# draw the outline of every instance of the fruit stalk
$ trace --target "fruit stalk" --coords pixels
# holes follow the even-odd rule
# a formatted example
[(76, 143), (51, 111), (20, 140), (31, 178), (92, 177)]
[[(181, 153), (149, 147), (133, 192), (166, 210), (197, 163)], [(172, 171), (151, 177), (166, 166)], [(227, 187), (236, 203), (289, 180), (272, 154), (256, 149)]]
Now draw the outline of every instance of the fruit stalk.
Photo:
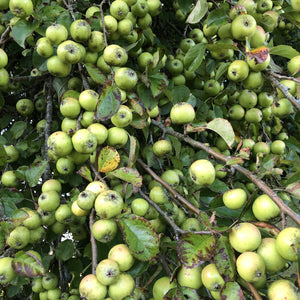
[(97, 257), (97, 247), (95, 239), (92, 233), (92, 229), (94, 222), (95, 212), (94, 208), (93, 208), (90, 213), (89, 220), (90, 238), (91, 245), (92, 257), (92, 274), (96, 275), (96, 268), (98, 264)]
[[(278, 206), (282, 212), (286, 214), (291, 218), (300, 226), (300, 216), (296, 213), (283, 202), (279, 196), (260, 179), (258, 178), (249, 171), (241, 166), (233, 163), (232, 167), (239, 172), (245, 176), (255, 184), (263, 193), (268, 195)], [(209, 147), (185, 135), (168, 128), (167, 128), (161, 123), (152, 119), (151, 122), (154, 125), (160, 128), (165, 134), (169, 134), (174, 136), (181, 140), (182, 140), (191, 145), (195, 147), (203, 150), (217, 159), (227, 163), (227, 158), (226, 156), (215, 151)]]

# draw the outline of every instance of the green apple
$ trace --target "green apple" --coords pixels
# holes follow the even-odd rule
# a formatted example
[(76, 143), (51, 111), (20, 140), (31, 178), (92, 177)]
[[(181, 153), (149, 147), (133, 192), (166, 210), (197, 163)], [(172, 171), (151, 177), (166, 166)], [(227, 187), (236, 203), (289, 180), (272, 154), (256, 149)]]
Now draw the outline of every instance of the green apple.
[(96, 300), (105, 299), (107, 292), (107, 287), (101, 284), (97, 279), (96, 275), (92, 274), (89, 274), (82, 278), (79, 285), (79, 293), (81, 297), (87, 299), (92, 300)]
[(66, 40), (59, 44), (57, 48), (57, 55), (61, 60), (63, 62), (67, 64), (75, 64), (79, 62), (82, 58), (82, 53), (79, 44), (71, 40)]
[(243, 5), (246, 9), (248, 14), (252, 14), (251, 15), (256, 11), (256, 4), (254, 0), (239, 0), (238, 3), (239, 5)]
[(34, 104), (35, 105), (35, 109), (39, 112), (45, 112), (46, 108), (46, 103), (45, 98), (40, 98), (36, 100)]
[(238, 97), (238, 101), (241, 106), (247, 109), (250, 109), (255, 107), (257, 103), (258, 99), (257, 100), (257, 95), (254, 91), (246, 89), (244, 89), (240, 94)]
[(97, 146), (97, 139), (95, 135), (88, 130), (86, 129), (78, 129), (72, 137), (72, 143), (75, 150), (80, 153), (86, 154), (90, 154), (94, 152)]
[(149, 64), (153, 63), (153, 55), (151, 53), (144, 51), (146, 52), (143, 52), (139, 55), (137, 60), (138, 62), (138, 64), (142, 71), (144, 71), (148, 65), (151, 65)]
[(284, 258), (291, 261), (297, 261), (298, 259), (298, 255), (297, 255), (300, 243), (300, 229), (296, 227), (288, 227), (284, 229), (278, 234), (278, 235), (276, 239), (276, 248), (280, 255)]
[(71, 71), (72, 67), (72, 65), (68, 63), (63, 62), (57, 55), (55, 55), (48, 58), (47, 63), (47, 68), (51, 75), (55, 76), (56, 77), (65, 77), (69, 75)]
[(102, 259), (98, 264), (96, 268), (96, 275), (97, 279), (102, 285), (107, 286), (112, 284), (116, 282), (118, 279), (120, 275), (120, 269), (118, 264), (115, 260), (109, 259)]
[(252, 70), (256, 72), (264, 70), (268, 67), (271, 58), (269, 52), (267, 56), (267, 57), (263, 62), (259, 62), (254, 58), (250, 59), (249, 55), (247, 55), (247, 62), (251, 69)]
[(195, 112), (194, 107), (190, 104), (186, 102), (180, 102), (173, 105), (170, 112), (170, 116), (172, 123), (177, 124), (183, 124), (190, 123), (194, 120), (195, 116)]
[(297, 74), (300, 70), (300, 55), (297, 55), (290, 59), (290, 60), (287, 65), (287, 68), (290, 73), (290, 74), (294, 75)]
[(145, 216), (149, 208), (149, 204), (145, 199), (141, 198), (137, 198), (133, 200), (131, 204), (131, 209), (133, 213), (139, 216)]
[(6, 243), (11, 247), (15, 249), (22, 249), (28, 245), (30, 237), (30, 232), (28, 228), (23, 226), (19, 226), (12, 230), (7, 238)]
[(108, 186), (103, 182), (99, 181), (92, 181), (94, 182), (90, 182), (86, 187), (85, 190), (90, 191), (96, 194), (97, 195), (98, 195), (103, 191), (104, 191), (108, 190)]
[(239, 15), (243, 14), (247, 14), (247, 10), (245, 6), (242, 4), (239, 3), (233, 6), (232, 7), (229, 12), (229, 16), (231, 20), (233, 20)]
[(80, 113), (81, 107), (79, 101), (76, 99), (71, 97), (67, 97), (63, 99), (60, 104), (60, 111), (63, 116), (72, 119), (76, 119)]
[(61, 288), (56, 288), (48, 290), (47, 294), (48, 300), (54, 300), (61, 299), (61, 295), (62, 293), (60, 289)]
[(196, 44), (193, 39), (189, 38), (184, 38), (186, 39), (181, 40), (180, 44), (180, 48), (183, 53), (185, 53)]
[(5, 51), (1, 48), (0, 51), (0, 69), (5, 68), (8, 62), (8, 57)]
[(235, 120), (239, 120), (243, 119), (244, 115), (245, 115), (245, 111), (243, 107), (241, 105), (237, 104), (233, 105), (229, 108), (228, 113), (228, 117), (229, 115), (230, 119)]
[(258, 48), (262, 46), (264, 46), (264, 44), (266, 40), (266, 35), (265, 31), (262, 26), (257, 25), (254, 34), (249, 38), (250, 42), (251, 49), (252, 48)]
[(121, 300), (126, 298), (126, 296), (130, 296), (133, 291), (135, 287), (135, 282), (132, 276), (128, 273), (120, 273), (118, 280), (114, 283), (108, 286), (108, 294), (111, 299), (117, 300)]
[(286, 98), (282, 98), (272, 104), (272, 113), (277, 117), (281, 118), (285, 118), (290, 115), (293, 111), (293, 107), (290, 101)]
[(57, 221), (56, 223), (55, 221), (55, 223), (50, 226), (52, 227), (50, 227), (53, 232), (58, 235), (61, 235), (65, 233), (66, 231), (66, 225)]
[(261, 243), (257, 250), (257, 254), (259, 254), (263, 259), (265, 264), (266, 270), (266, 272), (270, 273), (274, 273), (279, 271), (283, 269), (286, 264), (287, 261), (281, 256), (277, 250), (276, 245), (276, 239), (267, 237), (267, 238), (262, 239)]
[(272, 153), (275, 154), (282, 155), (284, 153), (286, 146), (285, 142), (281, 140), (274, 140), (271, 145), (270, 148)]
[(52, 212), (47, 211), (43, 211), (41, 208), (38, 208), (38, 213), (40, 216), (41, 220), (41, 224), (45, 226), (50, 226), (56, 222), (55, 215), (55, 211), (50, 211)]
[(260, 71), (256, 72), (255, 71), (251, 71), (248, 76), (243, 82), (243, 84), (246, 89), (253, 90), (260, 90), (264, 83), (264, 78), (261, 72)]
[[(109, 15), (105, 15), (104, 18), (104, 22), (105, 30), (110, 34), (111, 34), (117, 31), (118, 25), (118, 21), (113, 16)], [(100, 22), (100, 27), (104, 28), (103, 27), (102, 24)]]
[(204, 91), (210, 96), (214, 96), (218, 94), (221, 90), (221, 86), (219, 82), (217, 80), (213, 79), (209, 79), (209, 80), (205, 82), (204, 87)]
[(5, 150), (7, 156), (6, 159), (8, 163), (11, 163), (16, 161), (19, 157), (19, 152), (15, 146), (11, 145), (6, 145), (8, 146), (4, 146), (4, 150)]
[(111, 121), (113, 124), (115, 126), (120, 128), (128, 126), (132, 121), (132, 114), (131, 110), (128, 106), (124, 105), (120, 105), (118, 111), (111, 117)]
[(72, 212), (70, 206), (67, 204), (62, 204), (56, 209), (55, 213), (55, 217), (57, 221), (63, 224), (69, 224), (71, 222)]
[(24, 19), (29, 16), (33, 13), (33, 4), (31, 0), (10, 0), (9, 3), (9, 8), (12, 14), (19, 18)]
[(22, 210), (27, 214), (26, 218), (22, 222), (24, 226), (31, 230), (34, 229), (35, 229), (41, 226), (41, 222), (40, 217), (37, 212), (36, 210), (31, 210), (30, 208), (24, 207)]
[(58, 157), (62, 157), (67, 155), (70, 154), (73, 149), (72, 141), (68, 134), (62, 131), (56, 131), (50, 135), (47, 141), (48, 151), (50, 154)]
[(238, 271), (239, 276), (245, 280), (245, 281), (253, 283), (258, 281), (264, 276), (265, 272), (265, 266), (263, 258), (258, 254), (256, 252), (246, 251), (239, 255), (236, 261), (237, 273)]
[(83, 19), (80, 19), (73, 21), (70, 27), (70, 32), (71, 36), (74, 40), (75, 41), (80, 43), (84, 43), (88, 41), (90, 37), (91, 33), (91, 27), (89, 23), (85, 20)]
[(55, 191), (60, 194), (62, 190), (62, 186), (59, 180), (55, 179), (47, 179), (42, 185), (42, 192), (46, 192), (51, 190), (54, 191)]
[(177, 282), (182, 286), (187, 287), (198, 290), (202, 285), (201, 276), (201, 269), (200, 267), (188, 268), (183, 265), (182, 265), (179, 270), (177, 274)]
[(45, 37), (49, 40), (51, 44), (55, 45), (59, 45), (61, 42), (65, 41), (68, 37), (68, 32), (67, 28), (63, 25), (61, 24), (55, 23), (47, 27), (45, 34)]
[(128, 134), (126, 130), (122, 128), (116, 127), (112, 127), (108, 129), (107, 144), (112, 147), (114, 147), (118, 149), (124, 147), (128, 140)]
[(90, 210), (93, 206), (96, 198), (96, 194), (88, 190), (84, 190), (78, 195), (77, 199), (77, 203), (80, 208), (84, 210)]
[(263, 117), (262, 112), (261, 110), (255, 107), (247, 110), (245, 114), (245, 121), (250, 122), (248, 123), (253, 123), (257, 124), (257, 123), (261, 122)]
[(154, 155), (156, 155), (158, 157), (163, 157), (171, 153), (172, 151), (172, 146), (170, 142), (168, 140), (162, 139), (157, 141), (153, 144), (153, 148), (152, 148)]
[(122, 20), (125, 18), (129, 11), (129, 7), (125, 1), (121, 0), (114, 0), (110, 5), (110, 14), (115, 18), (118, 20)]
[(103, 243), (107, 243), (113, 240), (118, 232), (118, 228), (116, 222), (112, 219), (100, 219), (95, 222), (92, 227), (92, 233), (95, 239), (100, 242)]
[(114, 245), (110, 250), (108, 254), (108, 258), (117, 262), (119, 266), (120, 271), (123, 272), (128, 271), (133, 265), (135, 261), (135, 260), (126, 244), (116, 244), (118, 245)]
[(136, 16), (140, 18), (145, 16), (148, 12), (149, 10), (148, 1), (146, 0), (137, 0), (135, 4), (131, 6), (131, 12)]
[(258, 102), (260, 106), (265, 107), (263, 108), (269, 107), (273, 104), (274, 98), (272, 94), (267, 92), (260, 92), (258, 95)]
[(210, 263), (203, 268), (201, 272), (201, 279), (203, 284), (208, 290), (213, 291), (220, 291), (223, 286), (224, 286), (225, 282), (221, 275), (220, 274), (215, 264), (214, 263)]
[(15, 171), (9, 170), (4, 172), (3, 171), (1, 178), (1, 184), (7, 187), (15, 187), (17, 186), (18, 180), (16, 176)]
[(97, 145), (102, 145), (106, 140), (108, 135), (108, 131), (107, 128), (103, 125), (99, 123), (94, 123), (90, 125), (89, 125), (87, 129), (95, 135), (97, 139)]
[(71, 136), (76, 132), (77, 125), (78, 121), (77, 119), (71, 119), (66, 117), (62, 120), (61, 125), (61, 130)]
[(205, 37), (212, 37), (217, 34), (219, 26), (214, 24), (212, 25), (208, 25), (206, 22), (203, 26), (203, 32)]
[(43, 57), (47, 58), (52, 56), (54, 52), (54, 50), (53, 46), (50, 41), (47, 37), (42, 37), (38, 39), (36, 43), (36, 50), (39, 55)]
[(160, 14), (162, 10), (162, 4), (160, 0), (147, 0), (147, 2), (149, 9), (149, 13), (152, 17), (156, 16)]
[(16, 108), (17, 112), (23, 116), (28, 116), (32, 114), (34, 110), (34, 104), (32, 100), (28, 99), (19, 99), (16, 104)]
[(150, 190), (149, 195), (150, 199), (156, 203), (159, 204), (167, 203), (168, 202), (168, 198), (164, 190), (161, 186), (155, 186)]
[(167, 170), (162, 173), (161, 178), (163, 180), (169, 184), (173, 187), (175, 188), (179, 185), (180, 179), (179, 175), (175, 170), (169, 169), (171, 170)]
[(208, 160), (204, 159), (199, 159), (201, 160), (194, 161), (190, 167), (189, 172), (192, 181), (201, 186), (208, 186), (212, 184), (214, 182), (215, 178), (215, 169), (212, 163)]
[(273, 1), (271, 0), (260, 0), (257, 2), (256, 11), (259, 13), (264, 13), (264, 12), (272, 10), (273, 6)]
[(172, 58), (167, 64), (166, 67), (168, 71), (169, 71), (172, 76), (174, 76), (178, 75), (182, 73), (184, 68), (183, 63), (182, 61), (176, 58)]
[(270, 147), (267, 143), (263, 142), (257, 142), (253, 147), (253, 152), (256, 156), (256, 154), (261, 154), (266, 155), (270, 153)]
[(5, 68), (1, 68), (0, 71), (0, 88), (2, 87), (6, 87), (8, 85), (9, 81), (9, 75), (6, 69)]
[(39, 196), (38, 201), (39, 206), (43, 211), (50, 212), (55, 211), (60, 204), (60, 196), (57, 192), (53, 190), (49, 190), (49, 191), (44, 192)]
[[(297, 86), (296, 82), (292, 80), (287, 79), (285, 80), (281, 80), (280, 83), (281, 84), (286, 87), (288, 91), (292, 96), (296, 96), (297, 90)], [(283, 93), (277, 88), (278, 98), (283, 98), (285, 97)]]
[(238, 188), (234, 188), (236, 189), (231, 189), (226, 191), (223, 195), (222, 197), (224, 205), (229, 208), (232, 209), (238, 209), (242, 207), (245, 203), (247, 199), (247, 194), (244, 189)]
[(80, 94), (78, 99), (79, 103), (83, 109), (84, 108), (87, 111), (95, 111), (99, 99), (99, 95), (96, 91), (89, 89), (83, 90)]
[(108, 190), (100, 193), (97, 197), (94, 204), (95, 209), (98, 216), (104, 219), (110, 219), (120, 214), (122, 211), (124, 204), (122, 196), (117, 192), (113, 190)]
[(291, 0), (291, 5), (293, 9), (297, 12), (300, 12), (300, 4), (299, 0)]
[(229, 241), (232, 247), (237, 251), (241, 253), (249, 251), (253, 251), (257, 249), (261, 242), (261, 234), (259, 230), (256, 226), (251, 223), (245, 222), (237, 224), (233, 227), (232, 228), (229, 233)]
[(71, 90), (78, 92), (80, 92), (82, 88), (82, 79), (78, 77), (71, 77), (68, 81), (68, 89)]
[(118, 27), (117, 31), (120, 35), (125, 37), (129, 35), (133, 29), (133, 25), (131, 20), (127, 18), (124, 19), (119, 21), (118, 23)]
[(193, 28), (189, 33), (189, 38), (193, 39), (195, 43), (199, 43), (202, 42), (203, 36), (203, 31), (199, 28)]
[(249, 71), (249, 66), (246, 61), (240, 60), (235, 60), (229, 65), (227, 73), (228, 79), (235, 82), (240, 82), (244, 80), (248, 77)]
[(278, 279), (273, 282), (272, 282), (268, 288), (268, 299), (271, 300), (279, 300), (283, 299), (288, 300), (297, 300), (300, 298), (300, 294), (297, 288), (290, 280), (284, 279)]
[(280, 210), (279, 208), (268, 195), (264, 194), (255, 199), (252, 205), (252, 210), (254, 215), (258, 220), (263, 221), (267, 221), (280, 215)]
[(171, 283), (171, 278), (167, 276), (163, 276), (165, 277), (161, 277), (155, 281), (153, 287), (152, 291), (153, 297), (154, 300), (162, 300), (164, 299), (164, 295), (170, 290), (176, 287), (176, 285), (175, 281), (172, 281)]
[(3, 257), (1, 258), (0, 259), (0, 284), (3, 285), (7, 284), (8, 283), (14, 279), (17, 275), (12, 266), (13, 258), (9, 257)]
[(254, 17), (250, 15), (246, 14), (241, 14), (236, 17), (232, 22), (231, 30), (233, 38), (239, 40), (245, 40), (247, 36), (248, 37), (251, 37), (254, 33), (256, 29), (256, 21)]
[(86, 128), (92, 124), (93, 124), (94, 120), (94, 116), (95, 116), (94, 112), (90, 111), (84, 111), (82, 115), (82, 117), (80, 121), (80, 123), (82, 126), (82, 127)]
[(79, 217), (83, 217), (89, 214), (89, 210), (85, 210), (81, 209), (78, 205), (77, 200), (76, 200), (72, 203), (71, 208), (72, 212), (75, 216)]
[(115, 73), (114, 79), (117, 86), (119, 88), (123, 90), (128, 91), (134, 89), (137, 83), (138, 79), (138, 77), (136, 73), (133, 69), (126, 67), (120, 67)]
[(40, 293), (44, 291), (44, 288), (42, 286), (42, 277), (36, 277), (32, 280), (31, 285), (32, 291), (35, 293)]
[(120, 67), (127, 63), (128, 57), (126, 50), (120, 46), (115, 44), (110, 44), (112, 45), (108, 45), (104, 50), (103, 55), (104, 60), (108, 65), (113, 66), (118, 66)]

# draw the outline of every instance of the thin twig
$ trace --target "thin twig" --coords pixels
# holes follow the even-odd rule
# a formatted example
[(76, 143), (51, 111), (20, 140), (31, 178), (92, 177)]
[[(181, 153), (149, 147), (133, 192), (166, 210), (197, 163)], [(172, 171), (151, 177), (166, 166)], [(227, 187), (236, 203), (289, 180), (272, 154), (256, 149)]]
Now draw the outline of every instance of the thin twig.
[(272, 75), (273, 76), (280, 79), (285, 79), (294, 81), (298, 83), (300, 83), (300, 79), (298, 78), (296, 78), (294, 77), (281, 75), (274, 72), (271, 73)]
[(96, 275), (97, 259), (97, 247), (95, 239), (92, 233), (92, 229), (94, 222), (94, 217), (95, 211), (93, 207), (90, 213), (89, 221), (90, 237), (91, 244), (92, 256), (92, 274)]
[(63, 1), (64, 5), (66, 6), (69, 11), (71, 16), (74, 21), (76, 20), (74, 13), (74, 11), (71, 5), (69, 4), (64, 0)]
[[(300, 225), (300, 216), (284, 203), (280, 197), (269, 187), (260, 179), (251, 172), (243, 167), (233, 163), (232, 167), (240, 173), (247, 177), (251, 181), (265, 194), (267, 194), (275, 203), (279, 208), (299, 225)], [(169, 128), (165, 128), (163, 124), (152, 119), (151, 122), (154, 125), (158, 127), (162, 130), (165, 130), (167, 134), (177, 137), (179, 139), (184, 141), (192, 146), (203, 150), (217, 159), (223, 162), (227, 163), (228, 159), (225, 155), (215, 151), (202, 143), (198, 142), (191, 138), (173, 130)]]
[(106, 47), (108, 46), (107, 37), (107, 32), (105, 26), (104, 20), (103, 5), (105, 4), (106, 0), (105, 0), (101, 1), (101, 2), (99, 6), (100, 10), (100, 16), (102, 24), (102, 28), (104, 41)]
[(262, 300), (261, 296), (259, 294), (253, 285), (254, 284), (252, 284), (248, 282), (246, 282), (247, 286), (251, 292), (255, 300)]
[(10, 25), (8, 25), (4, 32), (2, 34), (0, 40), (0, 45), (4, 44), (5, 43), (5, 39), (9, 32), (11, 28), (10, 29)]

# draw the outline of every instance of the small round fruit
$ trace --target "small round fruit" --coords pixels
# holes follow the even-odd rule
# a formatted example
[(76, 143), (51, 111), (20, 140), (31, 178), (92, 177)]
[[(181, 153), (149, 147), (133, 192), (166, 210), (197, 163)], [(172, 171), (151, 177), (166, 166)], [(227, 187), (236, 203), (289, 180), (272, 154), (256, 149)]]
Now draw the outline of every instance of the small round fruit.
[(97, 279), (96, 275), (92, 274), (89, 274), (84, 277), (80, 282), (79, 287), (79, 293), (81, 297), (85, 299), (96, 300), (101, 299), (105, 299), (107, 292), (107, 287), (101, 284)]
[(23, 226), (19, 226), (17, 227), (11, 231), (6, 241), (9, 246), (15, 249), (21, 249), (28, 245), (30, 238), (30, 233), (29, 229)]
[(86, 129), (78, 129), (72, 137), (72, 143), (75, 150), (80, 153), (86, 154), (90, 154), (94, 152), (97, 146), (97, 139), (95, 135)]
[(246, 61), (240, 60), (235, 60), (229, 65), (227, 75), (229, 80), (236, 82), (240, 82), (244, 80), (248, 77), (249, 71), (249, 66)]
[(84, 108), (87, 111), (91, 111), (93, 112), (96, 108), (99, 98), (99, 94), (93, 90), (89, 89), (83, 90), (80, 94), (78, 99), (79, 103), (83, 109)]
[(118, 45), (112, 44), (111, 44), (104, 49), (103, 56), (104, 60), (108, 65), (113, 66), (118, 66), (120, 67), (127, 63), (128, 57), (128, 56), (125, 49)]
[(234, 39), (240, 40), (244, 40), (247, 38), (245, 37), (250, 37), (255, 33), (256, 27), (256, 21), (254, 17), (250, 15), (246, 14), (241, 14), (236, 17), (232, 22), (231, 28), (231, 32)]
[(46, 38), (54, 45), (58, 45), (62, 42), (66, 40), (68, 36), (68, 32), (65, 26), (61, 24), (55, 23), (47, 27), (45, 34)]
[(60, 104), (60, 111), (63, 116), (68, 118), (73, 119), (77, 118), (80, 113), (81, 107), (78, 100), (74, 98), (70, 97), (67, 97), (63, 99)]
[(300, 55), (297, 55), (290, 59), (290, 60), (287, 65), (287, 68), (289, 72), (293, 75), (297, 74), (300, 70)]
[(127, 297), (125, 296), (130, 296), (133, 291), (135, 287), (135, 282), (132, 276), (128, 273), (121, 273), (118, 278), (116, 282), (108, 286), (108, 294), (111, 299), (120, 300), (121, 300)]
[(215, 178), (215, 169), (212, 163), (208, 160), (204, 159), (199, 159), (201, 160), (194, 161), (190, 167), (189, 173), (192, 180), (197, 184), (201, 186), (208, 186), (212, 184), (214, 182)]
[(29, 16), (33, 13), (33, 4), (31, 0), (10, 0), (9, 3), (9, 8), (12, 14), (19, 18), (24, 19)]
[(259, 230), (256, 226), (252, 224), (247, 222), (243, 222), (238, 224), (233, 227), (229, 233), (229, 241), (232, 247), (237, 251), (241, 253), (248, 251), (252, 251), (256, 250), (259, 246), (261, 242), (261, 234)]
[(39, 206), (42, 210), (47, 212), (51, 212), (56, 210), (60, 203), (60, 198), (59, 194), (55, 191), (54, 190), (51, 190), (44, 192), (39, 196), (38, 201)]
[(1, 181), (2, 185), (6, 186), (7, 187), (16, 187), (18, 182), (17, 177), (15, 173), (15, 171), (11, 170), (3, 172), (3, 173), (1, 177)]
[(282, 119), (288, 116), (293, 112), (293, 108), (291, 102), (286, 98), (282, 98), (276, 102), (275, 101), (272, 105), (272, 112), (275, 116), (280, 118), (281, 119)]
[(167, 140), (163, 140), (165, 139), (157, 141), (153, 144), (153, 153), (158, 157), (162, 157), (171, 153), (172, 151), (172, 147), (171, 143)]
[(255, 107), (247, 110), (245, 116), (245, 121), (256, 124), (262, 121), (263, 115), (261, 110)]
[(120, 271), (119, 266), (117, 262), (111, 259), (103, 259), (103, 260), (99, 262), (96, 268), (96, 276), (98, 281), (102, 284), (106, 286), (110, 285), (114, 283), (118, 280), (120, 273)]
[(297, 288), (290, 280), (283, 279), (279, 279), (273, 282), (272, 282), (268, 289), (268, 299), (271, 300), (297, 300), (300, 298), (300, 294)]
[(247, 199), (247, 194), (244, 189), (238, 188), (234, 189), (228, 190), (223, 194), (223, 201), (225, 206), (231, 209), (238, 209), (242, 207), (245, 203)]
[(34, 110), (34, 103), (29, 99), (21, 99), (17, 101), (16, 106), (17, 111), (23, 116), (28, 116), (32, 114)]
[(124, 147), (128, 140), (128, 134), (126, 130), (122, 128), (116, 127), (112, 127), (108, 129), (107, 144), (112, 147), (114, 147), (118, 149)]
[(153, 286), (152, 292), (154, 300), (162, 300), (164, 299), (164, 295), (171, 289), (176, 287), (176, 283), (173, 281), (172, 283), (170, 277), (166, 276), (165, 276), (156, 280)]
[(83, 43), (87, 42), (90, 37), (91, 33), (91, 27), (87, 21), (82, 19), (78, 19), (78, 20), (73, 21), (70, 27), (70, 33), (72, 37), (76, 42)]
[(201, 274), (201, 279), (204, 286), (211, 291), (220, 291), (222, 287), (223, 287), (225, 283), (216, 266), (214, 263), (210, 263), (203, 268)]
[(271, 151), (273, 154), (277, 154), (280, 155), (284, 153), (285, 149), (286, 146), (284, 141), (280, 140), (277, 140), (273, 141), (270, 147)]
[(111, 248), (108, 254), (108, 258), (117, 262), (119, 266), (120, 271), (123, 272), (128, 271), (133, 265), (135, 261), (135, 260), (126, 244), (117, 244)]
[(7, 157), (7, 162), (10, 163), (15, 162), (19, 157), (19, 152), (16, 147), (12, 145), (7, 145), (9, 146), (5, 146), (4, 149), (6, 153)]
[(186, 102), (178, 102), (180, 103), (176, 103), (171, 109), (170, 113), (170, 117), (173, 123), (176, 124), (183, 124), (190, 123), (194, 120), (195, 116), (195, 112), (194, 107), (190, 104)]
[(276, 239), (276, 248), (280, 255), (284, 258), (291, 261), (297, 261), (298, 259), (297, 253), (300, 245), (300, 229), (296, 227), (288, 227), (284, 229), (278, 234), (278, 235)]
[(254, 215), (258, 220), (263, 221), (267, 221), (280, 215), (280, 210), (279, 208), (268, 195), (264, 194), (255, 199), (252, 205), (252, 210)]
[(103, 125), (99, 123), (94, 123), (90, 125), (89, 125), (87, 129), (95, 135), (97, 139), (97, 145), (102, 145), (106, 140), (108, 135), (108, 131), (107, 128)]
[(121, 89), (127, 91), (134, 89), (135, 85), (136, 86), (138, 79), (136, 72), (132, 69), (127, 67), (121, 67), (123, 68), (119, 68), (115, 73), (115, 77), (114, 78), (117, 86)]
[(128, 126), (132, 121), (132, 114), (131, 110), (128, 106), (124, 105), (120, 105), (120, 106), (117, 112), (111, 117), (111, 121), (113, 124), (115, 126), (120, 128)]
[(183, 265), (184, 266), (181, 266), (177, 274), (177, 282), (182, 286), (187, 287), (198, 290), (202, 285), (201, 276), (201, 269), (198, 265), (198, 267), (191, 268), (187, 268)]
[(8, 283), (15, 278), (17, 274), (13, 268), (12, 266), (13, 258), (9, 257), (3, 257), (1, 258), (0, 259), (0, 284), (4, 285)]
[(65, 77), (69, 75), (71, 71), (73, 65), (63, 62), (58, 56), (54, 55), (55, 56), (51, 56), (47, 61), (47, 68), (48, 70), (53, 76), (58, 77)]
[(107, 243), (114, 239), (117, 233), (118, 229), (117, 225), (115, 221), (111, 219), (100, 219), (93, 224), (92, 229), (92, 233), (95, 239), (100, 242), (103, 243)]
[(131, 209), (133, 213), (139, 216), (141, 216), (143, 217), (147, 212), (149, 208), (149, 204), (145, 199), (141, 198), (137, 198), (133, 200), (131, 204)]
[(53, 179), (47, 179), (42, 185), (42, 192), (46, 192), (52, 190), (52, 191), (56, 191), (57, 193), (61, 193), (62, 189), (62, 186), (59, 180)]

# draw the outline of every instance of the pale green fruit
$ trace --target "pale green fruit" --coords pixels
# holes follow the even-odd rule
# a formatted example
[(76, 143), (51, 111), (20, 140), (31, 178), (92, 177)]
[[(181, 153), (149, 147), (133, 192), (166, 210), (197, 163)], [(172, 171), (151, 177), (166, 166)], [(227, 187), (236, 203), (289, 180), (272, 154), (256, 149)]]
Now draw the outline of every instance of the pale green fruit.
[(223, 195), (223, 201), (226, 207), (230, 208), (231, 209), (238, 209), (242, 207), (245, 203), (247, 199), (247, 194), (244, 190), (240, 188), (236, 188), (236, 189), (227, 190)]
[(268, 289), (268, 299), (271, 300), (299, 300), (300, 298), (300, 294), (297, 288), (291, 281), (284, 279), (279, 279), (271, 283), (271, 284)]
[(120, 273), (120, 271), (119, 266), (117, 262), (111, 259), (103, 259), (103, 260), (99, 262), (96, 268), (96, 276), (98, 281), (102, 284), (106, 286), (110, 285), (114, 283), (118, 280)]
[(173, 281), (174, 282), (169, 282), (172, 280), (167, 275), (156, 280), (153, 286), (153, 288), (152, 292), (154, 300), (163, 300), (165, 294), (171, 289), (176, 287), (176, 283)]
[(121, 300), (125, 298), (126, 296), (130, 296), (133, 291), (135, 287), (135, 282), (132, 276), (128, 273), (121, 273), (119, 276), (118, 280), (114, 283), (108, 286), (108, 296), (115, 300)]
[(108, 254), (108, 258), (117, 262), (119, 266), (120, 271), (123, 272), (128, 271), (133, 265), (135, 261), (135, 260), (126, 244), (117, 244), (111, 248)]
[(181, 124), (190, 123), (194, 120), (195, 116), (195, 112), (194, 107), (190, 104), (186, 102), (178, 102), (180, 103), (176, 103), (171, 109), (170, 113), (170, 117), (173, 123), (176, 124)]
[(0, 284), (2, 284), (4, 285), (8, 283), (16, 277), (16, 275), (17, 275), (12, 266), (13, 258), (9, 257), (4, 257), (0, 258)]
[(280, 210), (279, 208), (268, 195), (264, 194), (255, 199), (252, 205), (252, 210), (254, 215), (258, 220), (263, 221), (268, 221), (271, 219), (280, 215)]
[(122, 66), (127, 63), (128, 57), (128, 56), (125, 49), (120, 46), (115, 44), (111, 44), (104, 49), (103, 56), (104, 60), (108, 65), (115, 66)]
[(214, 263), (210, 263), (203, 268), (201, 272), (201, 279), (204, 286), (211, 291), (220, 291), (222, 287), (223, 287), (225, 283), (216, 266)]
[(23, 226), (18, 226), (20, 227), (16, 227), (13, 231), (11, 231), (6, 241), (9, 246), (15, 249), (21, 249), (25, 247), (29, 243), (30, 235), (30, 230)]
[(79, 286), (79, 290), (80, 296), (90, 300), (100, 300), (105, 299), (107, 292), (107, 287), (101, 284), (97, 279), (96, 275), (92, 274), (89, 274), (84, 277), (80, 282)]
[(24, 19), (29, 16), (33, 13), (33, 4), (31, 0), (10, 0), (9, 4), (9, 8), (12, 14), (19, 18)]
[(199, 159), (201, 160), (194, 161), (190, 167), (189, 173), (192, 180), (197, 184), (201, 186), (208, 186), (212, 184), (214, 182), (215, 178), (215, 169), (212, 163), (208, 160), (204, 159)]
[(127, 67), (121, 67), (123, 68), (119, 68), (115, 73), (115, 81), (117, 86), (121, 89), (127, 91), (134, 89), (135, 85), (136, 86), (138, 79), (136, 72), (132, 69)]
[(200, 267), (190, 268), (186, 268), (185, 266), (181, 266), (177, 274), (177, 279), (178, 283), (182, 286), (187, 287), (198, 290), (202, 285), (201, 276), (201, 269)]

